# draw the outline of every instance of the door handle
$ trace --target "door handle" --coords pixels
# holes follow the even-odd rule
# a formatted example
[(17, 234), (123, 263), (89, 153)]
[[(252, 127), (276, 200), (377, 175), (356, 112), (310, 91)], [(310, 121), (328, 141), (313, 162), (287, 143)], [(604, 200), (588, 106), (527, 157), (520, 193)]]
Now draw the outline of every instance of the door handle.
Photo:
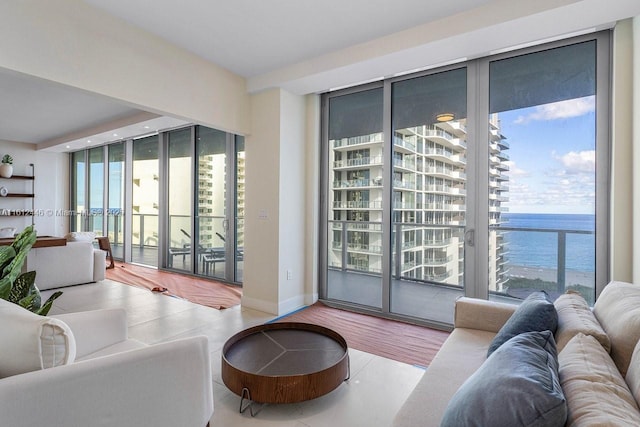
[(471, 247), (474, 247), (475, 243), (475, 230), (473, 229), (468, 229), (464, 234), (464, 240), (467, 245)]

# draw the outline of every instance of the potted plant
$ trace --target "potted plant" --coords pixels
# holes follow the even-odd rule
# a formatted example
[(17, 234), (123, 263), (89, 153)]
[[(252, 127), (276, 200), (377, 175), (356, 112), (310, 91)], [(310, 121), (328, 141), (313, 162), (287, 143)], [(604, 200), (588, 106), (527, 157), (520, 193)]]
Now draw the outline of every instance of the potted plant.
[(20, 234), (15, 237), (11, 245), (7, 246), (0, 246), (0, 298), (7, 300), (39, 315), (46, 316), (52, 306), (54, 300), (60, 296), (63, 292), (59, 291), (52, 294), (43, 305), (40, 292), (35, 283), (36, 271), (22, 272), (24, 262), (30, 249), (36, 240), (36, 232), (32, 225), (23, 230)]
[(13, 172), (13, 168), (12, 163), (13, 163), (13, 159), (9, 154), (5, 154), (2, 159), (1, 161), (0, 168), (0, 176), (5, 178), (9, 178), (11, 177)]

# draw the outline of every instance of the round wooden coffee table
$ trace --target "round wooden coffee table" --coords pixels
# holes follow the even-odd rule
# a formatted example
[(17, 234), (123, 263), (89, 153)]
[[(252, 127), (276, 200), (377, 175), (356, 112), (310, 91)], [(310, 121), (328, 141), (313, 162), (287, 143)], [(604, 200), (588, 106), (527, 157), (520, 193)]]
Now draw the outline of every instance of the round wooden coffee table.
[(328, 393), (338, 387), (341, 383), (349, 378), (349, 361), (347, 344), (343, 337), (333, 330), (314, 324), (290, 322), (264, 324), (244, 330), (227, 339), (222, 351), (222, 380), (229, 389), (241, 397), (240, 412), (244, 412), (247, 406), (243, 406), (243, 400), (260, 403), (293, 403), (313, 399)]

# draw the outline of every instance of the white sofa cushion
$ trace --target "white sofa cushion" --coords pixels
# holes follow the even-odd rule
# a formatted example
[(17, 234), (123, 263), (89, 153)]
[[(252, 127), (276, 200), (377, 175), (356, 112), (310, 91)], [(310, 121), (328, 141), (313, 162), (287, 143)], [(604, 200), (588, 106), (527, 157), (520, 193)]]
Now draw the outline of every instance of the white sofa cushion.
[(595, 338), (580, 333), (573, 337), (558, 356), (560, 381), (567, 401), (569, 412), (569, 417), (566, 425), (571, 427), (590, 426), (640, 426), (640, 414), (637, 405), (624, 380), (610, 356)]
[(23, 373), (68, 364), (74, 361), (76, 353), (75, 340), (73, 334), (67, 325), (61, 320), (35, 314), (13, 303), (0, 299), (0, 321), (2, 325), (0, 329), (0, 340), (2, 347), (0, 361), (0, 379)]
[(633, 353), (628, 371), (625, 379), (636, 402), (640, 405), (640, 340), (636, 346)]
[(104, 268), (104, 262), (100, 266), (94, 265), (96, 258), (95, 253), (99, 252), (100, 257), (104, 258), (104, 251), (94, 248), (91, 242), (85, 241), (69, 242), (63, 246), (46, 247), (33, 249), (30, 254), (27, 263), (27, 268), (36, 271), (36, 284), (40, 290), (44, 290), (64, 286), (88, 283), (94, 281), (94, 268)]
[(562, 351), (564, 347), (573, 337), (579, 333), (593, 336), (609, 353), (611, 345), (609, 337), (604, 331), (602, 327), (595, 317), (588, 304), (584, 298), (579, 294), (575, 293), (568, 293), (560, 296), (554, 301), (554, 305), (557, 311), (558, 317), (558, 326), (555, 337), (558, 352)]
[(95, 239), (96, 235), (95, 233), (91, 232), (69, 232), (65, 237), (68, 242), (79, 241), (84, 241), (91, 242)]
[(611, 341), (611, 356), (623, 377), (625, 376), (635, 347), (640, 338), (640, 286), (623, 282), (611, 282), (603, 290), (595, 303), (593, 312)]

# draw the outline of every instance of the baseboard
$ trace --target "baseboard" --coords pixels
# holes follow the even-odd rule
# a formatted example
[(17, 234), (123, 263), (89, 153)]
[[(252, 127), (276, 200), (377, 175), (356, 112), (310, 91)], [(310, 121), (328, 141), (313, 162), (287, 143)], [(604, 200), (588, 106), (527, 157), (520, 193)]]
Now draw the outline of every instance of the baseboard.
[(310, 296), (308, 295), (299, 295), (278, 303), (248, 297), (243, 295), (242, 298), (241, 303), (243, 307), (249, 308), (279, 316), (290, 313), (306, 305), (306, 301), (308, 301)]

